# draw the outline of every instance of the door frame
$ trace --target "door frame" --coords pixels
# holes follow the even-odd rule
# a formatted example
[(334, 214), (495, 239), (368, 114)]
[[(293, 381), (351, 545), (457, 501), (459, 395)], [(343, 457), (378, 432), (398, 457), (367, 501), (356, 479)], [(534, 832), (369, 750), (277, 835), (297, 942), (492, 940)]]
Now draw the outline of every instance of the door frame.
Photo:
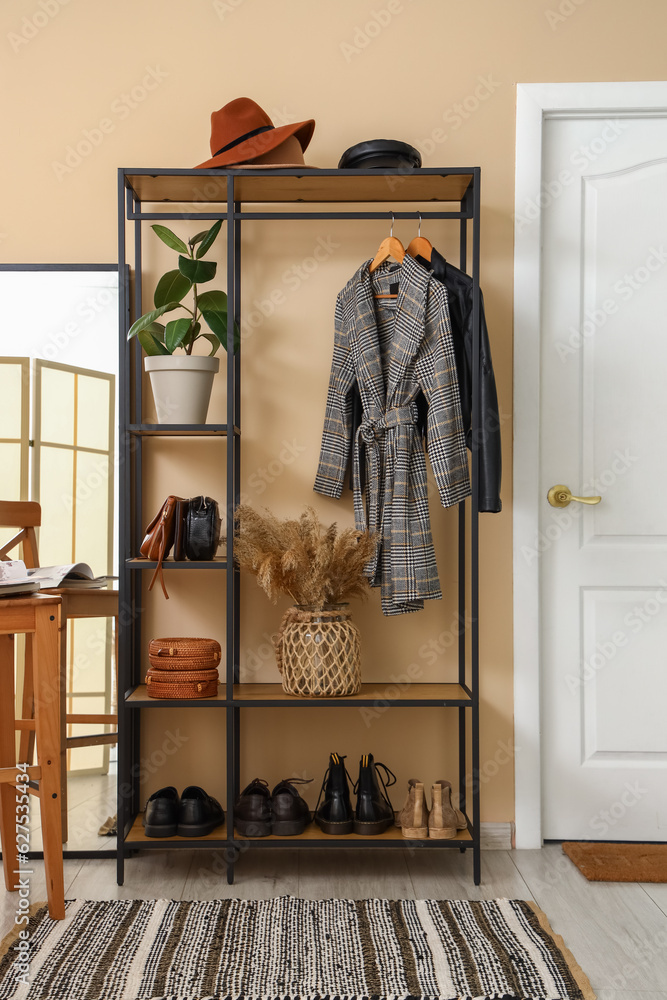
[(541, 207), (547, 207), (554, 194), (541, 190), (544, 120), (555, 117), (585, 118), (639, 115), (667, 115), (667, 81), (640, 82), (517, 84), (516, 135), (514, 289), (513, 510), (514, 650), (515, 799), (516, 848), (539, 848), (542, 843), (542, 820), (540, 662), (540, 589), (539, 558), (529, 563), (523, 553), (534, 548), (539, 535), (540, 491), (540, 358), (541, 248), (542, 242)]

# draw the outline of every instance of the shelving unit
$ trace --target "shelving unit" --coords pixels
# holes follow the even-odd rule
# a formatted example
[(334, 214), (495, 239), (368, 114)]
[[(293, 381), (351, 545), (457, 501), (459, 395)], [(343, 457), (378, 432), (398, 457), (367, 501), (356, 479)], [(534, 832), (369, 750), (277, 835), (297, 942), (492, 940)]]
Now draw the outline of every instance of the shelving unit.
[[(241, 228), (244, 221), (405, 219), (450, 220), (459, 222), (460, 267), (468, 271), (468, 230), (473, 287), (473, 358), (479, 358), (480, 324), (479, 265), (480, 241), (480, 168), (426, 168), (403, 173), (387, 170), (236, 169), (228, 170), (119, 169), (119, 274), (127, 274), (127, 222), (133, 223), (134, 291), (132, 310), (129, 280), (121, 284), (120, 333), (120, 468), (121, 608), (137, 608), (141, 571), (154, 569), (156, 563), (137, 557), (141, 538), (142, 443), (149, 437), (213, 437), (226, 440), (227, 556), (205, 563), (164, 561), (164, 569), (226, 571), (226, 672), (216, 698), (198, 701), (149, 699), (141, 675), (142, 632), (140, 615), (121, 616), (119, 667), (118, 883), (123, 883), (125, 857), (138, 848), (193, 848), (224, 849), (229, 883), (233, 882), (235, 862), (247, 848), (270, 848), (298, 845), (302, 849), (354, 847), (473, 850), (473, 882), (480, 883), (479, 757), (478, 454), (475, 444), (479, 422), (479, 365), (473, 366), (472, 499), (459, 505), (458, 552), (458, 607), (460, 620), (470, 622), (469, 646), (463, 629), (458, 642), (458, 676), (456, 682), (412, 684), (405, 690), (388, 691), (380, 684), (364, 684), (359, 694), (342, 698), (302, 699), (286, 695), (279, 684), (239, 684), (239, 575), (233, 559), (233, 535), (231, 519), (240, 494), (241, 416), (240, 400), (241, 350), (233, 354), (231, 322), (229, 328), (227, 378), (227, 423), (211, 425), (159, 425), (142, 423), (141, 346), (126, 343), (126, 313), (141, 315), (142, 223), (173, 220), (226, 221), (227, 287), (229, 313), (240, 326)], [(240, 709), (377, 707), (457, 710), (460, 804), (469, 826), (454, 839), (407, 842), (396, 827), (377, 837), (328, 837), (312, 823), (300, 837), (244, 838), (234, 830), (234, 800), (240, 789)], [(206, 838), (146, 839), (141, 823), (138, 769), (141, 712), (162, 707), (226, 711), (226, 823)], [(392, 204), (419, 203), (419, 211), (391, 211)], [(354, 205), (383, 205), (379, 210), (349, 208)], [(467, 797), (467, 777), (473, 786)]]

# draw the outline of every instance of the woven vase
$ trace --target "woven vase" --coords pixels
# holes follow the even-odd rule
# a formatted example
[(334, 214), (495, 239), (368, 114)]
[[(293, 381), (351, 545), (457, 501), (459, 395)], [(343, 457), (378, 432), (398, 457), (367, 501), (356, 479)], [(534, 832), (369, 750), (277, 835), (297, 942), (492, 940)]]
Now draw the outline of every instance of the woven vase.
[(302, 697), (340, 697), (357, 693), (361, 690), (360, 635), (358, 628), (351, 622), (347, 604), (318, 606), (297, 605), (288, 609), (283, 617), (279, 633), (275, 639), (276, 660), (282, 676), (282, 686), (286, 693)]

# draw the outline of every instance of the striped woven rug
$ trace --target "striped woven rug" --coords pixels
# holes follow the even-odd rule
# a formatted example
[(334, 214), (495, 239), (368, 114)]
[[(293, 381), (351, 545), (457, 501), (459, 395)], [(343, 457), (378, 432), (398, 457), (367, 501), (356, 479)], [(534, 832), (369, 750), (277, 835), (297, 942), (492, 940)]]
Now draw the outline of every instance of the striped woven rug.
[(313, 901), (282, 897), (264, 901), (228, 900), (204, 901), (68, 901), (66, 921), (52, 922), (43, 906), (32, 916), (29, 931), (29, 972), (22, 983), (18, 940), (4, 939), (0, 964), (0, 1000), (290, 1000), (413, 1000), (595, 1000), (589, 982), (537, 907), (524, 901), (391, 901), (382, 899)]

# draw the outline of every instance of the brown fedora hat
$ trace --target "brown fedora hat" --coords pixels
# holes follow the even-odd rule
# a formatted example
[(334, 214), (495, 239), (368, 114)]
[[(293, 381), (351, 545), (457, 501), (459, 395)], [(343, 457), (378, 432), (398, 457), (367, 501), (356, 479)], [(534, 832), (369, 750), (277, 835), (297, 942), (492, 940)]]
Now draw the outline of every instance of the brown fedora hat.
[[(316, 121), (309, 120), (284, 126), (275, 127), (266, 112), (255, 102), (248, 98), (239, 98), (232, 101), (211, 115), (211, 158), (200, 164), (195, 168), (207, 168), (224, 167), (251, 161), (270, 152), (292, 136), (296, 136), (303, 152), (311, 140)], [(268, 164), (275, 167), (279, 164)]]

